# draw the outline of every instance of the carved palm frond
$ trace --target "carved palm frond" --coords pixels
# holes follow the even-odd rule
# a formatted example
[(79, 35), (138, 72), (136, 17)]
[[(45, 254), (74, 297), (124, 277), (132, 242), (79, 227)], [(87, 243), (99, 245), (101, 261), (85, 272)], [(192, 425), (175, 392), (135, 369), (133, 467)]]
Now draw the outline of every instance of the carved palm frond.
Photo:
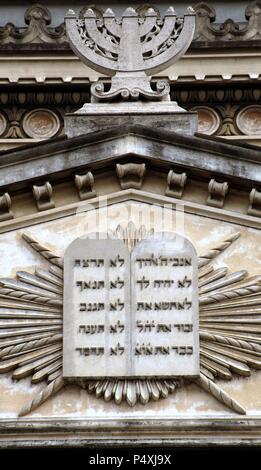
[[(18, 270), (16, 279), (0, 278), (0, 373), (12, 372), (12, 377), (17, 380), (31, 375), (31, 383), (46, 382), (46, 386), (35, 398), (21, 410), (19, 416), (28, 414), (65, 386), (62, 375), (62, 341), (63, 289), (63, 259), (25, 233), (22, 238), (40, 255), (49, 262), (49, 270), (37, 269), (33, 274)], [(226, 268), (214, 268), (211, 262), (241, 235), (237, 233), (229, 237), (204, 255), (199, 257), (200, 344), (200, 377), (195, 381), (198, 385), (228, 407), (239, 413), (246, 413), (243, 408), (216, 384), (217, 379), (232, 380), (234, 376), (250, 376), (252, 369), (261, 369), (261, 276), (248, 277), (247, 271), (240, 271), (230, 274)], [(138, 402), (145, 404), (152, 400), (164, 399), (177, 388), (186, 384), (188, 380), (178, 379), (109, 379), (82, 381), (81, 385), (90, 393), (94, 393), (97, 398), (103, 397), (105, 401), (114, 400), (117, 405), (124, 401), (133, 406)], [(120, 226), (108, 236), (122, 238), (131, 251), (137, 242), (151, 234), (142, 226), (139, 230), (131, 223), (124, 229)]]
[(199, 292), (200, 314), (200, 358), (201, 374), (196, 383), (230, 407), (241, 413), (245, 412), (239, 404), (231, 401), (227, 403), (227, 398), (222, 390), (218, 393), (214, 384), (217, 379), (231, 380), (234, 375), (243, 376), (249, 376), (252, 369), (261, 369), (261, 363), (261, 276), (248, 277), (248, 272), (243, 270), (228, 275), (226, 268), (214, 269), (210, 261), (239, 237), (240, 233), (236, 233), (205, 255), (199, 258)]
[(12, 378), (18, 380), (31, 375), (31, 382), (35, 384), (46, 380), (48, 385), (34, 401), (20, 411), (20, 416), (27, 414), (38, 406), (50, 396), (63, 387), (62, 370), (62, 326), (63, 304), (63, 260), (48, 249), (37, 242), (28, 235), (24, 233), (23, 238), (33, 249), (50, 263), (50, 267), (48, 271), (41, 269), (36, 269), (33, 275), (23, 271), (17, 272), (17, 280), (0, 278), (0, 349), (0, 373), (12, 372)]

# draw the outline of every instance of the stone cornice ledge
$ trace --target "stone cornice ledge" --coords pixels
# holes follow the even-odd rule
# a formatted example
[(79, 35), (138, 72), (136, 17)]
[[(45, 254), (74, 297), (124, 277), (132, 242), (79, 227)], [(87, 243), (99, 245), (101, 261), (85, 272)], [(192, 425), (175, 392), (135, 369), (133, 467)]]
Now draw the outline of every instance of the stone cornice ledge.
[(68, 139), (61, 138), (31, 146), (27, 146), (18, 150), (0, 152), (0, 176), (2, 189), (18, 185), (27, 185), (28, 183), (52, 174), (54, 178), (66, 172), (70, 172), (74, 169), (83, 168), (88, 165), (93, 168), (110, 163), (121, 158), (135, 157), (169, 165), (175, 165), (205, 174), (209, 173), (211, 177), (216, 174), (222, 174), (222, 177), (228, 177), (241, 186), (248, 183), (249, 187), (254, 183), (260, 183), (261, 167), (260, 150), (254, 146), (233, 144), (225, 142), (217, 138), (206, 138), (199, 134), (192, 136), (184, 136), (167, 131), (151, 129), (145, 126), (131, 125), (115, 127)]
[(206, 446), (261, 446), (261, 417), (241, 418), (217, 418), (213, 417), (201, 419), (165, 418), (158, 419), (154, 418), (139, 418), (101, 419), (97, 418), (92, 419), (56, 418), (0, 419), (0, 448), (73, 447), (101, 447), (149, 445), (181, 447)]

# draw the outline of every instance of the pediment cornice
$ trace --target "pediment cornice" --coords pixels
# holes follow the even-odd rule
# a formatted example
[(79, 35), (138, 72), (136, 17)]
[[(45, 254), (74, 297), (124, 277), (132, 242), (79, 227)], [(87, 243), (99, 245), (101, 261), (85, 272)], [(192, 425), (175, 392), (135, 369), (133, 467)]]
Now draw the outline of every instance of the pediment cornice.
[(119, 127), (114, 127), (104, 130), (70, 138), (60, 138), (5, 152), (0, 152), (0, 172), (1, 190), (25, 187), (36, 182), (50, 178), (54, 180), (64, 178), (75, 172), (87, 169), (114, 168), (117, 162), (132, 160), (143, 162), (148, 162), (151, 167), (158, 169), (169, 169), (174, 165), (184, 171), (201, 178), (217, 177), (221, 176), (238, 186), (247, 188), (259, 183), (261, 174), (260, 150), (254, 146), (225, 143), (222, 139), (208, 137), (198, 134), (191, 136), (185, 136), (164, 130), (153, 129), (143, 126), (128, 125)]
[(196, 212), (201, 211), (200, 207), (214, 207), (213, 211), (231, 219), (236, 214), (240, 214), (240, 224), (254, 226), (260, 223), (261, 205), (260, 179), (261, 175), (260, 150), (254, 146), (249, 145), (229, 144), (218, 138), (207, 138), (202, 135), (185, 136), (160, 129), (154, 129), (142, 126), (125, 125), (70, 138), (59, 138), (14, 150), (0, 153), (0, 223), (4, 231), (31, 220), (49, 220), (53, 217), (60, 217), (67, 211), (66, 207), (73, 205), (73, 210), (86, 199), (92, 203), (94, 199), (127, 190), (146, 191), (152, 196), (166, 197), (175, 204), (176, 200), (196, 204)]

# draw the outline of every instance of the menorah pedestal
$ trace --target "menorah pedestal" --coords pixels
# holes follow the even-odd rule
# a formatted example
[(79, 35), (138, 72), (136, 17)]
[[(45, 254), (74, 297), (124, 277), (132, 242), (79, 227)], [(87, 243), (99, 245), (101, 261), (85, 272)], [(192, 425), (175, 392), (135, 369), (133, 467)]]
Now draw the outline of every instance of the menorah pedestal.
[(135, 101), (133, 102), (90, 103), (87, 103), (79, 110), (74, 113), (67, 114), (64, 121), (65, 133), (69, 138), (76, 136), (107, 129), (111, 127), (129, 125), (141, 125), (155, 129), (161, 129), (184, 135), (194, 135), (198, 128), (198, 119), (197, 112), (187, 111), (178, 106), (176, 102), (151, 102)]

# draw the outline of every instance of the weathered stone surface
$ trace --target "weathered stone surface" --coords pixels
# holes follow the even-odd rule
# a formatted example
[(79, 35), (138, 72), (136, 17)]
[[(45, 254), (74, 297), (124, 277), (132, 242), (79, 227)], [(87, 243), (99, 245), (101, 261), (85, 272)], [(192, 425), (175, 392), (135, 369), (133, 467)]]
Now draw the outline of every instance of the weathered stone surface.
[(160, 130), (165, 130), (185, 135), (194, 135), (198, 128), (198, 118), (196, 112), (188, 112), (178, 106), (176, 102), (162, 102), (158, 103), (148, 102), (137, 102), (125, 103), (123, 102), (116, 105), (111, 103), (102, 104), (102, 103), (84, 105), (80, 110), (75, 113), (65, 115), (65, 133), (69, 138), (103, 129), (107, 129), (113, 126), (132, 125), (142, 125)]
[(93, 239), (76, 239), (66, 251), (65, 258), (64, 310), (63, 375), (67, 379), (109, 377), (148, 377), (195, 376), (199, 375), (199, 351), (197, 273), (197, 259), (195, 249), (189, 241), (181, 236), (166, 233), (138, 243), (131, 254), (121, 240)]
[(144, 161), (144, 157), (152, 162), (174, 165), (189, 170), (190, 175), (195, 174), (205, 177), (211, 177), (215, 174), (222, 174), (222, 178), (227, 178), (241, 187), (253, 187), (260, 182), (261, 175), (260, 166), (260, 150), (253, 147), (244, 148), (236, 144), (226, 143), (220, 138), (210, 138), (206, 139), (201, 135), (190, 136), (144, 126), (127, 126), (122, 124), (116, 127), (75, 137), (70, 139), (60, 138), (56, 140), (28, 146), (24, 148), (0, 153), (0, 178), (2, 187), (27, 187), (29, 182), (35, 182), (37, 178), (42, 180), (51, 173), (53, 179), (83, 168), (86, 164), (92, 167), (110, 163), (114, 160), (134, 155)]

